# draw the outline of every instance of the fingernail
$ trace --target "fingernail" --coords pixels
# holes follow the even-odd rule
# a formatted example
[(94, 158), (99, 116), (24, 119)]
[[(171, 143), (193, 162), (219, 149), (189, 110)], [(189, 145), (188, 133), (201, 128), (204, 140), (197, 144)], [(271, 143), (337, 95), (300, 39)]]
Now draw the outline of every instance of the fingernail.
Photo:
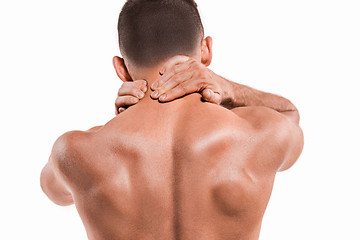
[(153, 97), (156, 98), (159, 96), (159, 92), (157, 91), (156, 90), (153, 94)]
[(143, 98), (144, 97), (144, 93), (142, 92), (140, 92), (136, 95), (140, 98)]
[(158, 82), (155, 82), (152, 86), (153, 89), (156, 89), (158, 86)]
[(161, 102), (162, 101), (166, 100), (166, 96), (167, 98), (166, 93), (164, 96), (163, 94), (160, 98)]
[(144, 93), (145, 92), (147, 91), (147, 87), (146, 86), (142, 86), (141, 89)]
[(135, 103), (139, 101), (140, 100), (136, 98), (132, 98), (131, 101), (131, 102)]
[(164, 66), (160, 71), (161, 74), (164, 74), (166, 69), (165, 68)]
[(206, 93), (206, 97), (209, 98), (210, 98), (212, 94), (210, 90), (207, 90)]

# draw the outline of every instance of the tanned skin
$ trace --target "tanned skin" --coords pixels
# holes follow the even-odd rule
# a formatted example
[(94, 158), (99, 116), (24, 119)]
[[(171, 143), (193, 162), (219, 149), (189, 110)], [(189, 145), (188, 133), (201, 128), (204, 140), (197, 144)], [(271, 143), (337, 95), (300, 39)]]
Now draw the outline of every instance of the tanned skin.
[[(290, 167), (300, 155), (303, 145), (303, 135), (298, 123), (298, 112), (291, 102), (281, 97), (260, 92), (214, 75), (208, 79), (203, 79), (194, 87), (189, 86), (200, 70), (205, 77), (209, 72), (206, 67), (211, 63), (211, 38), (205, 38), (199, 51), (181, 64), (163, 63), (150, 69), (138, 69), (120, 58), (114, 58), (115, 68), (120, 78), (129, 83), (117, 100), (117, 108), (134, 104), (106, 124), (86, 131), (74, 131), (63, 134), (55, 143), (50, 158), (41, 175), (41, 186), (49, 198), (57, 204), (66, 206), (74, 203), (84, 224), (89, 239), (104, 240), (114, 239), (155, 240), (221, 240), (240, 239), (253, 240), (258, 239), (262, 220), (272, 190), (275, 174)], [(188, 88), (180, 87), (181, 91), (176, 90), (176, 84), (167, 87), (177, 76), (189, 71), (194, 73), (182, 84), (188, 84)], [(158, 95), (168, 94), (167, 102), (158, 99), (150, 88), (156, 81), (161, 83), (157, 89)], [(131, 101), (133, 93), (138, 96), (137, 100)], [(146, 79), (146, 81), (135, 81), (131, 79)], [(159, 78), (159, 71), (164, 75)]]

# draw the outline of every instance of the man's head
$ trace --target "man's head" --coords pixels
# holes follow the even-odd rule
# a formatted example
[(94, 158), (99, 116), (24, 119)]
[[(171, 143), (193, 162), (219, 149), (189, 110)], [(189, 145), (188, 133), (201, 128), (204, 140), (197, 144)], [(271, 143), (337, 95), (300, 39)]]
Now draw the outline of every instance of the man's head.
[(128, 0), (123, 7), (119, 19), (118, 28), (120, 49), (130, 74), (132, 69), (136, 70), (155, 67), (172, 57), (176, 55), (184, 55), (198, 59), (208, 66), (211, 60), (211, 51), (212, 39), (208, 38), (204, 39), (204, 31), (200, 16), (196, 4), (194, 0)]

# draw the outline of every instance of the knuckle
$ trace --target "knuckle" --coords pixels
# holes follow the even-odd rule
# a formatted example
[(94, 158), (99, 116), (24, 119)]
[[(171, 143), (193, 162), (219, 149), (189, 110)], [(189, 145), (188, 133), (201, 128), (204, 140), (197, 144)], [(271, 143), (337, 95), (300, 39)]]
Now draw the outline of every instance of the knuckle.
[(204, 82), (208, 81), (206, 80), (209, 79), (209, 78), (206, 72), (204, 71), (200, 71), (199, 74), (200, 81)]
[(120, 87), (126, 87), (130, 85), (130, 82), (123, 82), (122, 86)]
[(115, 108), (119, 108), (124, 106), (126, 105), (122, 102), (116, 102), (115, 104)]
[(197, 62), (193, 59), (191, 57), (188, 61), (188, 65), (190, 65), (190, 66), (196, 63)]
[(196, 64), (192, 64), (189, 66), (189, 70), (194, 71), (198, 71), (198, 65)]
[(175, 65), (173, 68), (174, 73), (176, 74), (180, 72), (181, 72), (181, 68), (182, 70), (181, 65)]
[(171, 89), (173, 90), (169, 90), (166, 94), (166, 100), (169, 101), (170, 101), (178, 97), (179, 93), (175, 90), (177, 89)]
[(147, 90), (147, 86), (141, 86), (140, 89), (141, 92), (146, 92)]
[(193, 59), (190, 61), (190, 65), (193, 67), (195, 67), (199, 66), (199, 62)]
[(187, 93), (187, 89), (186, 85), (182, 84), (181, 83), (178, 87), (178, 92), (182, 94), (186, 94)]
[(129, 88), (125, 87), (121, 87), (123, 88), (119, 89), (118, 96), (120, 97), (125, 96), (129, 94)]
[(132, 87), (131, 92), (128, 92), (133, 96), (137, 96), (139, 92), (137, 88), (133, 88)]
[(136, 97), (141, 98), (145, 95), (144, 94), (141, 90), (137, 90), (136, 93)]
[(197, 83), (196, 84), (197, 88), (201, 90), (204, 90), (206, 85), (205, 81), (203, 80), (205, 79), (200, 79), (202, 78), (198, 79)]
[(137, 98), (133, 97), (128, 97), (128, 100), (129, 104), (133, 104), (137, 102), (139, 100)]
[(142, 83), (143, 86), (147, 87), (148, 86), (148, 82), (145, 80), (143, 80)]
[(177, 84), (181, 83), (183, 79), (180, 77), (173, 77), (173, 80), (172, 81), (176, 84)]
[(138, 80), (135, 82), (138, 86), (142, 86), (147, 84), (145, 80)]
[(157, 84), (158, 82), (158, 86), (160, 86), (164, 83), (165, 79), (164, 75), (163, 77), (162, 75), (159, 79), (158, 77)]
[(177, 73), (175, 69), (173, 67), (170, 73), (172, 75), (176, 75)]
[(123, 87), (119, 88), (117, 95), (118, 94), (119, 97), (122, 93), (123, 88), (121, 88)]

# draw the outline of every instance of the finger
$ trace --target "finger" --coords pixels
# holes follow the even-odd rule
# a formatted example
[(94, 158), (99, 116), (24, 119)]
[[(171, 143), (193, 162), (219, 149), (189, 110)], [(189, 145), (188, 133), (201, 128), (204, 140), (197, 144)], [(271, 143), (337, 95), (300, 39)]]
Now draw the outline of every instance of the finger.
[(138, 80), (136, 81), (129, 81), (122, 83), (121, 88), (130, 87), (130, 88), (134, 87), (141, 86), (142, 82), (143, 81)]
[(121, 107), (125, 107), (130, 106), (136, 104), (139, 100), (139, 99), (134, 97), (128, 96), (120, 96), (122, 97), (118, 97), (115, 102), (115, 106), (118, 110)]
[[(154, 92), (153, 93), (154, 97), (157, 94), (159, 96), (178, 86), (180, 84), (186, 84), (194, 86), (196, 86), (198, 85), (198, 81), (194, 79), (193, 78), (193, 72), (191, 71), (184, 71), (179, 73), (178, 73), (169, 78), (170, 79), (166, 82)], [(196, 89), (199, 90), (201, 89)]]
[(216, 104), (219, 105), (221, 104), (222, 100), (222, 96), (218, 93), (215, 92), (211, 101), (211, 102)]
[(145, 80), (138, 80), (134, 81), (138, 86), (140, 90), (144, 92), (144, 93), (147, 92), (148, 88), (148, 86), (147, 88), (148, 82)]
[(164, 94), (159, 97), (159, 100), (162, 102), (172, 101), (173, 100), (181, 97), (187, 95), (185, 94), (193, 93), (198, 91), (198, 87), (197, 89), (196, 85), (192, 85), (181, 83), (183, 84), (180, 84), (174, 88), (168, 91)]
[(184, 63), (182, 64), (173, 66), (172, 68), (167, 71), (164, 75), (160, 77), (153, 83), (152, 88), (154, 90), (160, 89), (161, 88), (173, 77), (178, 74), (181, 74), (188, 71), (190, 67), (190, 64)]
[(125, 108), (117, 108), (115, 105), (115, 114), (118, 115), (123, 111), (124, 111)]
[(209, 102), (212, 96), (213, 92), (213, 91), (209, 89), (204, 89), (206, 90), (203, 90), (201, 94), (202, 94), (203, 101), (204, 100)]
[(118, 94), (119, 97), (126, 96), (136, 97), (137, 98), (142, 99), (145, 95), (144, 91), (142, 91), (141, 87), (137, 84), (131, 83), (133, 84), (124, 85), (119, 89)]
[(203, 90), (201, 94), (202, 94), (202, 99), (205, 101), (216, 104), (220, 104), (221, 102), (221, 95), (218, 93), (213, 92), (211, 89), (206, 89), (204, 90)]
[(181, 82), (179, 81), (183, 81), (184, 78), (177, 78), (173, 77), (168, 81), (160, 88), (154, 91), (151, 95), (155, 99), (159, 97), (165, 93), (179, 85)]
[(141, 85), (147, 85), (147, 80), (134, 80), (136, 81), (132, 81), (134, 82)]
[[(190, 66), (190, 61), (191, 59), (188, 57), (181, 57), (177, 56), (177, 57), (170, 59), (171, 63), (172, 64), (168, 64), (163, 68), (166, 69), (166, 73), (165, 70), (164, 70), (160, 77), (151, 85), (151, 89), (154, 90), (155, 90), (160, 87), (166, 82), (174, 75), (180, 72), (188, 70)], [(172, 61), (174, 59), (180, 60), (181, 61)], [(186, 59), (187, 59), (187, 61), (183, 61)], [(188, 63), (189, 63), (189, 64), (185, 64)]]
[(166, 62), (163, 67), (160, 71), (160, 74), (164, 74), (167, 70), (168, 69), (169, 69), (173, 66), (177, 64), (183, 63), (189, 60), (190, 58), (190, 57), (182, 55), (179, 55), (175, 56), (166, 61)]

